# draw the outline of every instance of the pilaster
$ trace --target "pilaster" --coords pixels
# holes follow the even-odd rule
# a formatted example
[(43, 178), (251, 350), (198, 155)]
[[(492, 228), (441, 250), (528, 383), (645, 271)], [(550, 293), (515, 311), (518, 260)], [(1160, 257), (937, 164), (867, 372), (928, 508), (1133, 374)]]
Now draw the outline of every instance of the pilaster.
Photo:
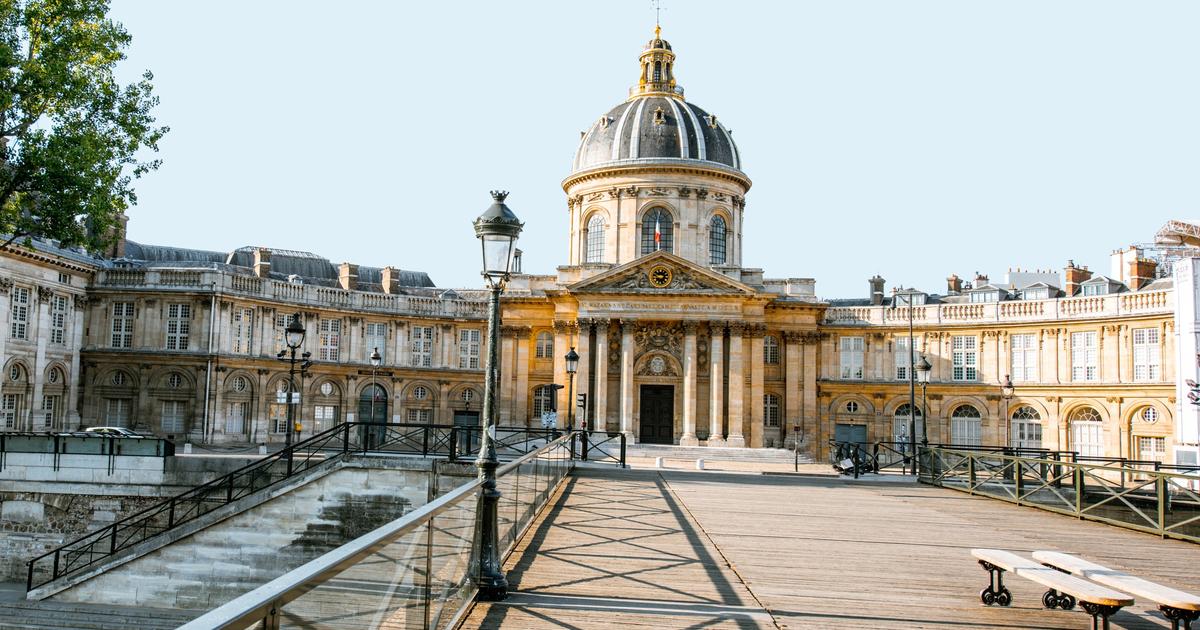
[(730, 447), (746, 447), (743, 429), (745, 418), (744, 408), (745, 398), (745, 381), (743, 348), (744, 342), (743, 337), (746, 333), (746, 325), (740, 322), (731, 322), (729, 326), (730, 330), (730, 345), (728, 386), (728, 415), (729, 433), (725, 444)]
[(592, 398), (592, 404), (594, 411), (592, 425), (593, 430), (606, 431), (608, 424), (608, 397), (607, 393), (608, 377), (608, 358), (609, 354), (608, 333), (610, 326), (608, 320), (598, 320), (595, 322), (596, 334), (595, 366), (595, 380)]
[(709, 413), (710, 425), (707, 445), (711, 447), (725, 446), (723, 427), (724, 422), (724, 400), (725, 378), (724, 346), (725, 322), (710, 322), (711, 349), (709, 354), (711, 363), (709, 372), (710, 384), (710, 409)]
[(633, 368), (635, 347), (632, 321), (621, 320), (621, 368), (620, 375), (621, 397), (620, 423), (622, 432), (626, 434), (628, 443), (636, 443), (637, 436), (634, 432), (633, 421), (634, 390), (633, 385)]
[(698, 323), (686, 320), (683, 324), (684, 331), (683, 400), (683, 432), (679, 444), (683, 446), (698, 446), (698, 440), (695, 433), (697, 404), (697, 337)]

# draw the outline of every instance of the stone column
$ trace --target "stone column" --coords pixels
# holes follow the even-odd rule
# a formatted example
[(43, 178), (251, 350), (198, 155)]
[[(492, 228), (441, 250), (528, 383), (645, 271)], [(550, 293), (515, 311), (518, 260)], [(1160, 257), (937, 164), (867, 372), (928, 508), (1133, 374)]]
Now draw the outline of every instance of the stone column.
[(596, 320), (595, 369), (595, 383), (592, 392), (592, 405), (593, 411), (591, 429), (599, 431), (607, 431), (607, 405), (608, 357), (608, 342), (607, 335), (609, 327), (608, 320)]
[(516, 373), (515, 340), (515, 332), (512, 326), (502, 326), (500, 332), (500, 375), (498, 408), (499, 424), (503, 426), (513, 426), (514, 401), (514, 388)]
[(746, 325), (739, 322), (731, 322), (729, 326), (730, 330), (729, 383), (728, 418), (729, 428), (729, 433), (725, 444), (730, 447), (742, 448), (746, 446), (743, 432), (743, 428), (745, 420), (744, 403), (745, 396), (744, 391), (745, 378), (744, 371), (743, 336), (746, 332)]
[(1120, 382), (1119, 365), (1119, 331), (1120, 325), (1103, 325), (1098, 336), (1098, 358), (1099, 378), (1101, 382), (1112, 383)]
[(1056, 353), (1055, 351), (1056, 360), (1055, 382), (1060, 383), (1071, 382), (1071, 369), (1070, 338), (1065, 329), (1052, 329), (1054, 336)]
[(818, 373), (817, 360), (817, 345), (819, 341), (819, 334), (814, 332), (802, 333), (801, 341), (803, 348), (803, 357), (801, 363), (801, 376), (803, 391), (801, 405), (802, 412), (800, 419), (802, 430), (809, 444), (819, 445), (822, 438), (818, 414), (817, 388), (816, 386)]
[[(591, 390), (590, 384), (591, 340), (591, 320), (581, 319), (577, 321), (577, 352), (580, 357), (577, 373), (575, 379), (575, 388), (576, 400), (579, 394), (589, 394)], [(570, 403), (575, 412), (575, 427), (583, 427), (588, 418), (588, 410), (591, 406), (591, 401), (583, 407), (578, 406), (573, 399)]]
[(26, 426), (35, 431), (50, 430), (45, 425), (45, 415), (43, 405), (43, 389), (47, 364), (47, 350), (50, 328), (50, 303), (53, 298), (53, 292), (49, 288), (37, 287), (33, 295), (36, 306), (36, 317), (30, 317), (29, 339), (37, 341), (34, 364), (28, 377), (33, 386), (32, 399), (28, 401), (28, 409), (29, 419)]
[[(82, 383), (82, 379), (80, 359), (80, 349), (85, 345), (84, 338), (84, 315), (87, 311), (88, 299), (86, 295), (74, 295), (71, 327), (70, 348), (72, 348), (69, 373), (66, 377), (67, 393), (67, 400), (62, 401), (64, 406), (63, 425), (62, 429), (69, 430), (82, 429), (79, 405), (79, 389)], [(4, 353), (0, 351), (0, 357)]]
[(531, 328), (527, 326), (514, 327), (514, 339), (516, 362), (516, 382), (514, 395), (515, 399), (514, 414), (514, 424), (521, 426), (530, 427), (528, 405), (530, 399), (529, 382), (529, 351)]
[(725, 331), (725, 322), (710, 322), (710, 328), (711, 346), (710, 351), (710, 410), (709, 414), (710, 422), (710, 428), (707, 446), (712, 447), (720, 447), (725, 445), (723, 429), (724, 405), (724, 354), (723, 339)]
[(621, 374), (620, 378), (621, 394), (620, 424), (622, 432), (626, 434), (629, 443), (636, 443), (637, 436), (634, 432), (633, 423), (634, 389), (633, 379), (634, 345), (633, 322), (622, 320), (621, 325), (621, 341), (622, 345), (621, 358)]
[(572, 323), (562, 320), (557, 320), (553, 322), (554, 336), (553, 383), (564, 386), (556, 392), (558, 413), (559, 417), (558, 424), (559, 428), (565, 426), (569, 402), (567, 398), (567, 378), (565, 360), (565, 356), (570, 346), (570, 333), (572, 329)]
[(697, 403), (697, 335), (698, 323), (691, 321), (684, 321), (683, 326), (685, 332), (683, 352), (684, 356), (683, 369), (683, 432), (679, 444), (683, 446), (698, 446), (698, 440), (695, 434)]
[(749, 351), (751, 385), (750, 389), (749, 412), (750, 422), (748, 427), (743, 423), (744, 438), (751, 447), (760, 448), (764, 446), (764, 434), (766, 429), (764, 421), (764, 345), (765, 325), (758, 324), (749, 330), (751, 334)]
[(408, 338), (407, 334), (408, 328), (406, 321), (395, 322), (394, 348), (390, 355), (390, 359), (389, 363), (394, 366), (402, 367), (407, 367), (410, 362), (409, 357)]
[(792, 426), (799, 426), (801, 393), (800, 389), (801, 349), (799, 334), (794, 332), (784, 332), (783, 337), (785, 344), (785, 388), (784, 407), (781, 425), (781, 436), (786, 444), (790, 434), (795, 438)]

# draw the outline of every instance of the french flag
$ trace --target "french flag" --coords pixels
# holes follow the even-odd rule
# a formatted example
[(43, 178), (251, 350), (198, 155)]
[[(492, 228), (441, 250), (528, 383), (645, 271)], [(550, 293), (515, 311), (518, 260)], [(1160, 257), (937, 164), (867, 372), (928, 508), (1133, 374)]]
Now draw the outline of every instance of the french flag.
[(661, 234), (660, 227), (659, 218), (660, 217), (656, 216), (654, 231), (654, 237), (655, 249), (657, 250), (661, 249)]

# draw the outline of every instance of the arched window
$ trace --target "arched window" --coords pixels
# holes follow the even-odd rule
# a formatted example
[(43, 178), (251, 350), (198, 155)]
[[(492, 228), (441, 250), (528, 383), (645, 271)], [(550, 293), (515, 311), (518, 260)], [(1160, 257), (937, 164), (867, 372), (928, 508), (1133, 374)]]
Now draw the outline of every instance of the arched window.
[(555, 389), (548, 385), (543, 385), (535, 388), (533, 398), (533, 414), (535, 420), (539, 420), (544, 414), (552, 409), (552, 403)]
[(552, 358), (554, 351), (554, 343), (552, 333), (544, 331), (539, 333), (536, 338), (535, 358)]
[(710, 221), (709, 238), (710, 260), (710, 265), (721, 265), (727, 263), (727, 232), (725, 219), (719, 215), (714, 215)]
[(599, 214), (594, 214), (588, 221), (586, 229), (586, 255), (585, 262), (590, 263), (600, 263), (604, 262), (605, 231), (605, 222), (603, 217)]
[(775, 394), (765, 394), (763, 399), (764, 409), (764, 424), (768, 427), (780, 427), (781, 414), (780, 397)]
[[(909, 419), (910, 407), (907, 402), (898, 406), (894, 412), (893, 429), (894, 438), (896, 442), (909, 443), (910, 439), (909, 428)], [(912, 408), (914, 419), (915, 435), (918, 443), (924, 435), (924, 421), (922, 412), (920, 406)]]
[(1071, 437), (1071, 448), (1081, 456), (1094, 457), (1099, 457), (1104, 455), (1103, 442), (1103, 427), (1101, 415), (1094, 409), (1086, 406), (1077, 409), (1070, 415)]
[(645, 214), (642, 221), (641, 240), (641, 255), (649, 254), (659, 250), (673, 252), (673, 220), (669, 212), (662, 208), (655, 208)]
[(981, 415), (978, 409), (971, 405), (965, 404), (955, 408), (951, 415), (951, 445), (981, 445)]
[(1018, 407), (1013, 411), (1011, 419), (1010, 441), (1013, 448), (1040, 449), (1042, 444), (1042, 426), (1039, 412), (1031, 406), (1023, 405)]
[(764, 336), (764, 363), (768, 365), (778, 365), (780, 361), (779, 343), (777, 337), (770, 335)]

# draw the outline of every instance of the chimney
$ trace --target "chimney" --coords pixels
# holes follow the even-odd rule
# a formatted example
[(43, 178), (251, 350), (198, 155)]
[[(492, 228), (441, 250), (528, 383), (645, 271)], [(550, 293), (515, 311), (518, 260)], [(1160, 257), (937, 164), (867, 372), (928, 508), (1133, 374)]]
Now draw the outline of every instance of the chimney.
[(875, 276), (869, 279), (870, 293), (871, 304), (876, 306), (883, 304), (884, 295), (885, 279), (876, 274)]
[(988, 276), (981, 274), (976, 270), (973, 286), (976, 288), (978, 288), (989, 284), (989, 280)]
[(1155, 261), (1143, 258), (1139, 258), (1128, 262), (1129, 288), (1134, 291), (1138, 290), (1150, 283), (1155, 279), (1157, 264)]
[(358, 265), (352, 264), (344, 261), (339, 268), (339, 286), (343, 289), (349, 291), (357, 289), (358, 281)]
[(962, 293), (962, 279), (955, 274), (952, 274), (946, 278), (947, 282), (947, 294), (952, 295), (956, 295)]
[(1086, 267), (1075, 267), (1073, 260), (1069, 260), (1067, 265), (1064, 270), (1064, 290), (1067, 297), (1074, 296), (1079, 289), (1081, 283), (1091, 278), (1092, 274)]
[(109, 228), (107, 249), (107, 253), (110, 258), (123, 258), (126, 254), (126, 240), (127, 226), (129, 218), (124, 212), (120, 212), (115, 218), (113, 225)]
[(254, 251), (253, 267), (254, 275), (261, 278), (265, 278), (269, 277), (271, 266), (271, 250), (264, 248), (256, 248)]
[(400, 275), (398, 270), (390, 266), (382, 268), (381, 275), (382, 291), (387, 294), (399, 294), (399, 281)]

